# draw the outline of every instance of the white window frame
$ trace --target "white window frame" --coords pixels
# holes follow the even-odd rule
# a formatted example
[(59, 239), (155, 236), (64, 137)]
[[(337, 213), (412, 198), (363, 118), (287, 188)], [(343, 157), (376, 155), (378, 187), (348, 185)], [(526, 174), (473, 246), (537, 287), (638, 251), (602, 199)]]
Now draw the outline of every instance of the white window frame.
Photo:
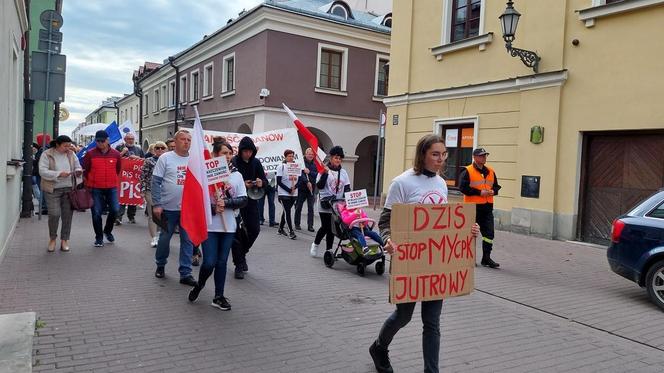
[[(234, 51), (232, 53), (225, 55), (222, 60), (222, 91), (221, 97), (226, 97), (235, 94), (237, 77), (237, 61), (236, 56)], [(227, 61), (231, 59), (233, 60), (233, 89), (229, 91), (227, 84), (227, 74), (228, 76)]]
[[(213, 98), (214, 92), (213, 88), (214, 86), (214, 62), (211, 62), (203, 66), (203, 93), (202, 100), (208, 100)], [(208, 78), (212, 79), (211, 80), (211, 85), (212, 86), (208, 87)]]
[(180, 90), (179, 95), (180, 105), (186, 105), (187, 103), (187, 84), (189, 80), (187, 74), (184, 74), (184, 75), (180, 77), (179, 92)]
[(158, 87), (153, 90), (154, 96), (154, 101), (153, 99), (154, 104), (153, 105), (153, 109), (152, 113), (156, 115), (159, 111), (160, 101), (161, 101), (160, 96), (159, 87)]
[[(442, 28), (442, 37), (441, 44), (445, 45), (451, 43), (451, 25), (453, 16), (452, 12), (453, 0), (445, 0), (444, 5)], [(478, 36), (484, 35), (485, 31), (486, 7), (486, 0), (481, 0), (480, 21)]]
[(587, 28), (594, 27), (597, 18), (607, 17), (616, 14), (633, 11), (639, 9), (664, 4), (664, 0), (634, 0), (619, 2), (607, 5), (606, 0), (593, 0), (590, 8), (583, 9), (575, 11), (579, 14), (579, 20), (583, 22)]
[[(200, 99), (200, 69), (195, 69), (190, 72), (189, 77), (189, 88), (190, 86), (189, 93), (189, 103), (192, 104), (198, 103)], [(198, 82), (197, 97), (194, 97), (194, 76), (195, 74), (197, 80), (199, 80)]]
[[(322, 43), (318, 43), (316, 74), (316, 81), (315, 92), (322, 93), (345, 96), (348, 96), (347, 87), (348, 63), (348, 48), (330, 44)], [(342, 58), (340, 90), (337, 90), (320, 87), (321, 58), (323, 49), (329, 50), (342, 53)]]
[(145, 93), (143, 99), (144, 97), (144, 101), (143, 106), (145, 110), (144, 110), (145, 112), (143, 116), (147, 118), (150, 112), (149, 101), (149, 93)]
[(338, 3), (333, 5), (332, 6), (329, 11), (329, 14), (337, 16), (338, 15), (334, 14), (334, 10), (337, 8), (339, 8), (343, 9), (345, 16), (343, 17), (346, 21), (349, 17), (349, 12), (346, 8), (346, 7)]
[(443, 9), (441, 36), (441, 44), (430, 49), (432, 53), (439, 61), (442, 60), (444, 55), (455, 51), (474, 47), (478, 47), (479, 51), (484, 51), (487, 45), (493, 41), (493, 32), (485, 33), (486, 7), (486, 0), (481, 0), (480, 21), (478, 36), (472, 37), (465, 39), (451, 42), (451, 26), (453, 15), (452, 8), (453, 4), (453, 0), (444, 0)]
[[(374, 95), (374, 100), (382, 101), (382, 98), (386, 96), (378, 95), (378, 85), (379, 71), (380, 61), (382, 60), (386, 60), (389, 64), (390, 58), (389, 60), (389, 55), (385, 55), (377, 54), (376, 57), (375, 71), (374, 86), (374, 90), (373, 97)], [(389, 83), (389, 78), (388, 80), (388, 85)]]
[(167, 106), (168, 94), (167, 89), (167, 85), (165, 84), (164, 83), (161, 87), (160, 100), (160, 110), (162, 111), (166, 110)]
[(176, 81), (171, 79), (168, 83), (168, 108), (170, 109), (174, 109), (175, 105)]

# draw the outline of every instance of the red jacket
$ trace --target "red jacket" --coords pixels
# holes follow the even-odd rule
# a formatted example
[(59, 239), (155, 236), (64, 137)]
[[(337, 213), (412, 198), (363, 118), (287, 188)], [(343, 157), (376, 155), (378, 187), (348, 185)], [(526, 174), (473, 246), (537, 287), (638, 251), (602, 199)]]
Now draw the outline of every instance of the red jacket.
[(85, 183), (87, 187), (100, 189), (115, 188), (119, 187), (119, 175), (121, 171), (121, 154), (116, 150), (111, 148), (104, 154), (96, 147), (86, 153), (83, 160), (83, 164)]

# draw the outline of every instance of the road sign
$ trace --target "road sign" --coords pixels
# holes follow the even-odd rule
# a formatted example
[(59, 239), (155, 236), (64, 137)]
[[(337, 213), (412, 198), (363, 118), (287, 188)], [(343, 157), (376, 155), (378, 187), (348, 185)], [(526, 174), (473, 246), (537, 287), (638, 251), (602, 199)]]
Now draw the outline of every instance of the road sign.
[(57, 54), (59, 54), (61, 50), (61, 43), (52, 41), (50, 42), (47, 40), (39, 40), (38, 43), (38, 50), (45, 52), (49, 52)]
[(65, 93), (66, 56), (58, 54), (50, 54), (50, 68), (47, 75), (48, 61), (49, 53), (34, 51), (32, 54), (31, 93), (32, 99), (37, 100), (60, 102), (64, 101)]
[(40, 15), (40, 22), (46, 30), (59, 30), (62, 26), (63, 22), (63, 18), (59, 13), (54, 10), (44, 10)]
[(49, 34), (48, 30), (43, 29), (39, 29), (39, 39), (42, 40), (49, 40), (49, 36), (51, 41), (61, 43), (63, 38), (63, 36), (62, 32), (57, 31), (53, 31)]

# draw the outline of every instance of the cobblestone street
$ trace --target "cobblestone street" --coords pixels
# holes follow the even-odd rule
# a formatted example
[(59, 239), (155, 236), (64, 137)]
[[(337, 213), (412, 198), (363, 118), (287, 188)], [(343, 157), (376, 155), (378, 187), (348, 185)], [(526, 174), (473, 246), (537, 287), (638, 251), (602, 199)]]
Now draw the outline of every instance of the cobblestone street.
[[(249, 272), (244, 280), (235, 280), (229, 272), (226, 291), (234, 309), (225, 313), (209, 306), (214, 291), (211, 280), (196, 303), (190, 304), (186, 299), (189, 288), (178, 283), (177, 248), (173, 248), (164, 279), (154, 278), (154, 249), (150, 248), (144, 217), (139, 213), (138, 224), (115, 227), (116, 243), (93, 249), (89, 213), (76, 213), (70, 253), (46, 253), (47, 232), (46, 219), (21, 219), (10, 247), (0, 264), (0, 313), (34, 311), (45, 325), (34, 340), (33, 362), (35, 371), (165, 372), (374, 372), (367, 349), (393, 307), (387, 301), (387, 276), (377, 276), (371, 266), (365, 278), (357, 276), (355, 268), (339, 260), (331, 270), (307, 254), (313, 236), (301, 231), (296, 241), (277, 236), (276, 229), (265, 226), (249, 256)], [(497, 232), (495, 257), (502, 269), (476, 268), (476, 291), (469, 296), (447, 300), (443, 308), (441, 357), (444, 372), (563, 372), (664, 372), (664, 329), (658, 327), (662, 313), (648, 301), (646, 292), (609, 271), (602, 248)], [(418, 306), (412, 322), (397, 335), (390, 349), (396, 372), (421, 372), (421, 325)]]

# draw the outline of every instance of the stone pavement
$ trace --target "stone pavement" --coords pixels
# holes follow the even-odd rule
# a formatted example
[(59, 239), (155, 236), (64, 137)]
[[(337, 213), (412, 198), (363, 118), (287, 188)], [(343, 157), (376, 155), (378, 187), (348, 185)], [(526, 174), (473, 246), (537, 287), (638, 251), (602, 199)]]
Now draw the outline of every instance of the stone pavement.
[[(33, 361), (35, 372), (192, 372), (374, 372), (367, 349), (393, 307), (387, 301), (387, 276), (377, 276), (371, 267), (364, 279), (355, 274), (355, 268), (339, 260), (332, 270), (323, 266), (322, 259), (307, 256), (312, 235), (301, 231), (296, 241), (276, 236), (276, 229), (265, 226), (249, 257), (249, 271), (245, 280), (234, 280), (229, 272), (226, 291), (234, 309), (227, 313), (208, 306), (213, 294), (212, 280), (194, 305), (185, 300), (189, 289), (177, 282), (177, 248), (173, 248), (165, 279), (156, 279), (144, 216), (139, 215), (139, 224), (116, 227), (116, 243), (93, 249), (90, 213), (75, 213), (71, 253), (46, 253), (47, 220), (21, 219), (11, 246), (0, 264), (0, 313), (34, 311), (45, 326), (39, 329), (34, 340)], [(603, 249), (498, 232), (495, 257), (502, 265), (502, 270), (476, 268), (476, 291), (469, 296), (447, 300), (443, 308), (441, 360), (444, 372), (664, 372), (664, 329), (659, 321), (664, 315), (649, 302), (644, 290), (610, 272)], [(418, 305), (412, 322), (397, 335), (390, 349), (396, 372), (421, 372), (421, 324)]]

